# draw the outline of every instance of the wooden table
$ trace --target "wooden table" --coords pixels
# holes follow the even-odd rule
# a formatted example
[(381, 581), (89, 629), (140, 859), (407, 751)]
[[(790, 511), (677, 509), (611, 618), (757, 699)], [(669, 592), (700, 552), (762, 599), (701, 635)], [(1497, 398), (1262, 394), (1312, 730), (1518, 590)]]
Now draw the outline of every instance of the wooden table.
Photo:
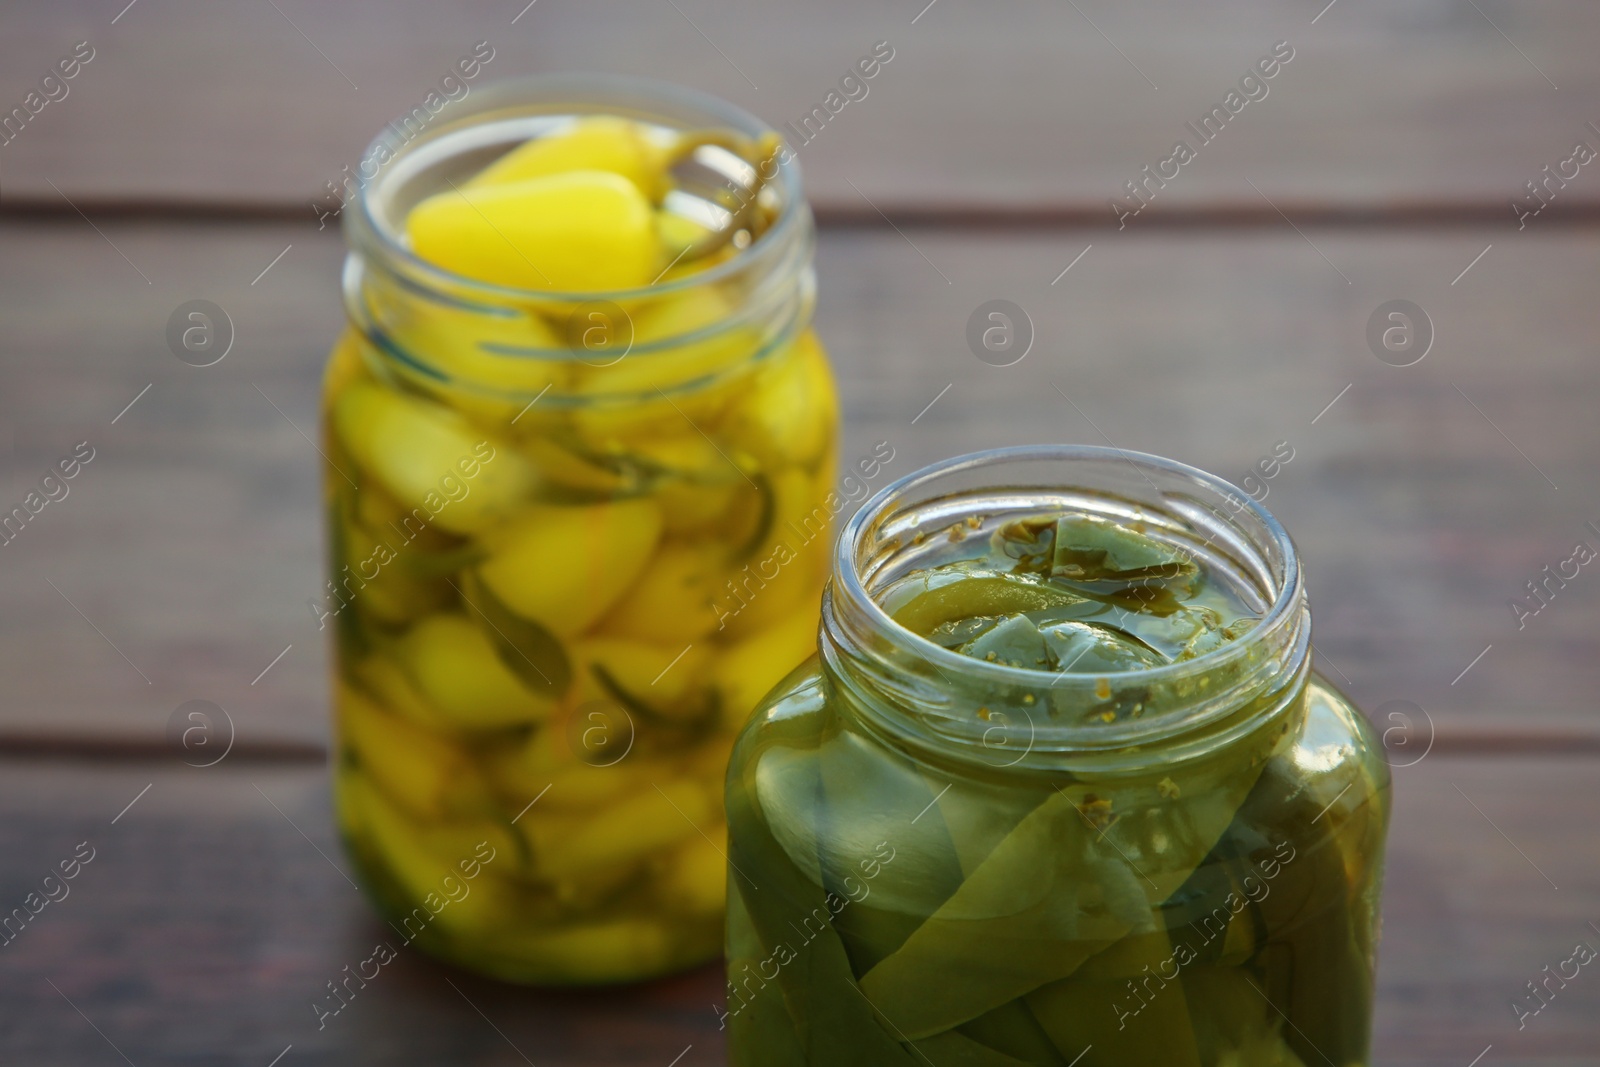
[[(1585, 972), (1520, 1031), (1509, 1003), (1581, 939), (1600, 947), (1600, 726), (1594, 720), (1600, 578), (1584, 571), (1521, 628), (1508, 603), (1581, 540), (1600, 547), (1600, 384), (1592, 355), (1600, 329), (1600, 172), (1587, 165), (1520, 229), (1510, 203), (1581, 139), (1600, 149), (1600, 32), (1587, 5), (1441, 1), (1181, 6), (1167, 2), (1042, 4), (755, 5), (522, 3), (209, 5), (117, 0), (0, 13), (0, 112), (81, 41), (96, 55), (0, 154), (0, 393), (8, 507), (81, 441), (96, 457), (0, 554), (0, 908), (14, 907), (83, 841), (95, 852), (77, 880), (0, 952), (0, 1063), (413, 1064), (708, 1064), (721, 1062), (715, 968), (641, 989), (555, 994), (505, 988), (404, 956), (321, 1032), (310, 1005), (342, 966), (365, 957), (382, 932), (348, 881), (329, 820), (325, 759), (327, 652), (305, 603), (320, 583), (319, 462), (311, 445), (320, 359), (340, 326), (338, 234), (318, 229), (310, 205), (385, 119), (411, 105), (477, 39), (494, 44), (493, 77), (575, 66), (652, 73), (717, 91), (780, 124), (806, 114), (853, 61), (887, 39), (896, 57), (801, 155), (820, 217), (818, 328), (834, 354), (846, 406), (845, 457), (891, 441), (894, 474), (967, 449), (1045, 440), (1104, 443), (1176, 457), (1238, 480), (1281, 440), (1295, 449), (1266, 501), (1296, 536), (1309, 566), (1320, 666), (1392, 734), (1396, 795), (1377, 1012), (1376, 1063), (1422, 1065), (1600, 1063), (1600, 979)], [(1280, 40), (1296, 55), (1201, 155), (1120, 230), (1108, 202)], [(229, 758), (206, 770), (178, 764), (161, 740), (170, 714), (190, 698), (221, 703), (237, 729)], [(172, 309), (194, 298), (225, 307), (238, 335), (228, 358), (204, 370), (174, 360), (163, 336)], [(1036, 333), (1028, 358), (1006, 369), (979, 362), (963, 340), (968, 315), (994, 297), (1023, 306)], [(1422, 306), (1436, 337), (1422, 362), (1395, 368), (1368, 349), (1368, 317), (1394, 298)]]

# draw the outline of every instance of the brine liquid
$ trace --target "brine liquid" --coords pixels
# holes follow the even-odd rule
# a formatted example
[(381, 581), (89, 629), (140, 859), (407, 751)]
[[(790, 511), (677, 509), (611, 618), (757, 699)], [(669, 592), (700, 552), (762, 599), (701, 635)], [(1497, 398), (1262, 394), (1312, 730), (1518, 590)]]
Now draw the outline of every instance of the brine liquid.
[[(1346, 1067), (1367, 1062), (1379, 868), (1388, 804), (1388, 777), (1364, 720), (1338, 693), (1313, 677), (1266, 740), (1176, 766), (1154, 749), (1140, 772), (1095, 776), (1009, 768), (1002, 754), (965, 765), (897, 749), (863, 728), (849, 692), (821, 669), (791, 680), (744, 733), (729, 772), (730, 892), (727, 1023), (735, 1065), (1044, 1065), (1090, 1067)], [(1105, 520), (1047, 512), (1002, 523), (956, 523), (932, 565), (893, 580), (879, 600), (899, 623), (969, 657), (1047, 671), (1108, 676), (1191, 659), (1247, 636), (1261, 615), (1249, 592), (1193, 554)]]
[(365, 883), (398, 937), (467, 967), (517, 981), (567, 985), (639, 980), (713, 959), (721, 945), (725, 883), (722, 777), (733, 738), (760, 695), (814, 649), (834, 476), (832, 384), (821, 349), (808, 333), (728, 384), (678, 398), (602, 410), (491, 403), (466, 392), (380, 378), (356, 341), (340, 347), (329, 375), (327, 454), (333, 580), (313, 610), (337, 638), (335, 799), (341, 828)]

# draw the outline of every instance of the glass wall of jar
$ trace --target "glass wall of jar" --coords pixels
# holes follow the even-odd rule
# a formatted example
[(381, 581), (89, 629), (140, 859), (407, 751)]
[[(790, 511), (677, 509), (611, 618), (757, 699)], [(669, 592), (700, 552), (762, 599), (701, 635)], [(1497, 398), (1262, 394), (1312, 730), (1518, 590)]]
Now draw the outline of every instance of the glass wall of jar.
[[(337, 636), (335, 808), (348, 850), (377, 909), (408, 942), (457, 964), (515, 981), (557, 984), (637, 980), (713, 959), (721, 949), (725, 884), (722, 778), (734, 735), (761, 694), (814, 649), (836, 454), (837, 406), (828, 362), (812, 331), (814, 231), (795, 164), (755, 118), (709, 97), (626, 79), (544, 79), (478, 91), (416, 137), (397, 124), (367, 154), (376, 172), (345, 213), (347, 332), (334, 349), (325, 378), (324, 441), (331, 578), (316, 614)], [(635, 280), (629, 289), (573, 291), (622, 276)]]
[(732, 756), (727, 797), (730, 837), (727, 1026), (736, 1065), (1076, 1064), (1080, 1067), (1346, 1067), (1367, 1062), (1381, 861), (1390, 797), (1387, 767), (1363, 715), (1311, 668), (1309, 615), (1295, 547), (1273, 516), (1219, 479), (1174, 462), (1110, 449), (1053, 446), (984, 452), (928, 468), (881, 491), (845, 527), (823, 605), (819, 653), (777, 686), (746, 726)]

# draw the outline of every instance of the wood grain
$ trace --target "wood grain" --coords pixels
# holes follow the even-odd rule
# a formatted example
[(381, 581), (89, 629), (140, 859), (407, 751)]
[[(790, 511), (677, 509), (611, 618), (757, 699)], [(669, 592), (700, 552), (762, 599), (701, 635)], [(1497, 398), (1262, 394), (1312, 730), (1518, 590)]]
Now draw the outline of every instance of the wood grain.
[[(877, 40), (896, 50), (861, 101), (849, 104), (800, 152), (814, 199), (828, 211), (1062, 207), (1109, 219), (1108, 200), (1185, 137), (1200, 154), (1158, 194), (1149, 214), (1226, 204), (1235, 210), (1353, 205), (1375, 210), (1395, 202), (1491, 206), (1510, 219), (1509, 200), (1591, 132), (1600, 69), (1592, 61), (1600, 26), (1579, 0), (1517, 6), (1504, 0), (1363, 0), (1211, 3), (1011, 0), (999, 5), (899, 0), (889, 6), (779, 0), (740, 5), (613, 0), (600, 4), (473, 0), (444, 6), (423, 1), (212, 5), (196, 0), (135, 3), (71, 2), (9, 7), (0, 39), (0, 112), (18, 105), (57, 59), (82, 39), (97, 50), (62, 101), (48, 105), (0, 155), (5, 198), (89, 201), (128, 198), (286, 205), (302, 211), (388, 120), (416, 105), (478, 39), (496, 48), (483, 79), (579, 68), (659, 77), (720, 94), (780, 126), (808, 114)], [(1207, 146), (1185, 132), (1281, 39), (1295, 57)], [(1600, 201), (1600, 183), (1586, 171), (1556, 199)]]
[[(891, 477), (964, 450), (1040, 441), (1103, 443), (1180, 458), (1238, 481), (1281, 440), (1295, 448), (1266, 501), (1297, 538), (1309, 571), (1319, 667), (1389, 733), (1397, 769), (1373, 1062), (1411, 1067), (1593, 1064), (1600, 981), (1579, 979), (1520, 1030), (1510, 1002), (1579, 940), (1600, 945), (1600, 796), (1594, 789), (1600, 579), (1584, 571), (1520, 627), (1509, 603), (1582, 540), (1600, 548), (1600, 422), (1596, 422), (1600, 181), (1588, 166), (1522, 231), (1509, 202), (1580, 139), (1600, 146), (1600, 25), (1577, 0), (1515, 6), (1503, 0), (1170, 3), (914, 0), (891, 4), (610, 0), (603, 5), (491, 0), (204, 5), (195, 0), (67, 0), (0, 11), (0, 117), (81, 39), (96, 57), (0, 154), (0, 509), (8, 509), (80, 441), (96, 449), (66, 498), (51, 504), (0, 552), (0, 907), (14, 907), (83, 840), (97, 858), (0, 956), (0, 1061), (22, 1063), (386, 1064), (720, 1064), (718, 968), (635, 989), (541, 994), (488, 983), (405, 954), (320, 1032), (310, 1002), (385, 934), (346, 877), (328, 813), (325, 757), (327, 650), (307, 608), (322, 566), (314, 417), (322, 356), (341, 326), (338, 235), (316, 229), (310, 204), (388, 118), (414, 105), (477, 39), (495, 46), (488, 78), (585, 68), (662, 77), (719, 94), (780, 125), (804, 116), (875, 41), (891, 41), (896, 58), (800, 155), (820, 219), (818, 329), (832, 352), (845, 404), (844, 459), (892, 443)], [(1280, 39), (1296, 49), (1290, 65), (1123, 230), (1107, 204)], [(233, 717), (235, 748), (218, 768), (182, 767), (162, 739), (173, 709), (191, 698), (217, 702)], [(224, 306), (238, 333), (227, 359), (203, 370), (176, 361), (163, 338), (173, 308), (198, 297)], [(992, 368), (968, 351), (964, 328), (978, 303), (997, 297), (1024, 307), (1036, 339), (1022, 363)], [(1367, 350), (1368, 316), (1396, 297), (1422, 305), (1437, 336), (1421, 364), (1391, 368)]]
[[(364, 959), (386, 933), (342, 874), (346, 862), (332, 836), (323, 772), (223, 764), (212, 769), (82, 768), (7, 761), (0, 776), (0, 901), (12, 907), (84, 840), (96, 850), (64, 900), (47, 906), (0, 954), (0, 1059), (75, 1067), (118, 1062), (111, 1043), (134, 1064), (185, 1062), (263, 1067), (292, 1043), (284, 1064), (513, 1064), (655, 1067), (698, 1067), (724, 1062), (715, 1013), (722, 986), (716, 967), (641, 988), (557, 993), (522, 990), (472, 978), (405, 952), (320, 1031), (311, 1004), (345, 965)], [(1575, 942), (1600, 943), (1588, 922), (1600, 920), (1600, 884), (1591, 861), (1600, 843), (1594, 760), (1456, 759), (1434, 756), (1395, 773), (1396, 801), (1385, 896), (1374, 1063), (1463, 1067), (1491, 1043), (1495, 1063), (1555, 1065), (1590, 1062), (1600, 982), (1576, 980), (1520, 1032), (1509, 1006), (1526, 982), (1569, 955)]]
[[(1600, 234), (1568, 233), (1292, 231), (985, 235), (937, 228), (823, 232), (818, 325), (837, 366), (846, 413), (845, 458), (891, 441), (893, 476), (958, 452), (1037, 440), (1103, 443), (1175, 457), (1238, 481), (1281, 439), (1297, 450), (1266, 499), (1298, 540), (1308, 564), (1321, 669), (1388, 729), (1388, 701), (1416, 702), (1445, 734), (1456, 722), (1516, 737), (1592, 744), (1595, 647), (1600, 595), (1586, 571), (1520, 630), (1508, 603), (1547, 565), (1562, 561), (1600, 512), (1593, 344), (1600, 318), (1589, 284), (1600, 264)], [(322, 354), (340, 327), (337, 238), (312, 226), (106, 223), (99, 233), (81, 220), (0, 225), (0, 293), (0, 407), (8, 433), (5, 499), (18, 502), (49, 464), (86, 439), (99, 451), (61, 500), (1, 551), (0, 671), (7, 680), (0, 726), (37, 735), (87, 730), (158, 743), (169, 714), (186, 699), (214, 700), (234, 716), (242, 744), (320, 743), (324, 730), (326, 650), (305, 600), (318, 590), (321, 532), (316, 500), (322, 462), (310, 444)], [(213, 368), (189, 368), (165, 348), (165, 321), (177, 304), (200, 297), (222, 304), (237, 327), (236, 350)], [(1033, 351), (1013, 368), (988, 367), (967, 350), (964, 325), (978, 303), (1001, 296), (1022, 305), (1037, 330)], [(1430, 312), (1438, 340), (1421, 364), (1395, 369), (1366, 349), (1365, 321), (1380, 302), (1411, 298)]]

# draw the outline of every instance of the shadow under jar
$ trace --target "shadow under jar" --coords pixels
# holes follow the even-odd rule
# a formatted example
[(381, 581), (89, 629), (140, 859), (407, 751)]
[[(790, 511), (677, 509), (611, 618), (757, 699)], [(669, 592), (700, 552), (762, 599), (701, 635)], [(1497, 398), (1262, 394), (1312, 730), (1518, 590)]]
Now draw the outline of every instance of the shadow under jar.
[(1381, 863), (1391, 793), (1386, 763), (1362, 714), (1310, 668), (1310, 623), (1299, 562), (1289, 537), (1272, 516), (1219, 479), (1171, 461), (1108, 449), (1052, 446), (989, 451), (932, 466), (880, 491), (844, 529), (824, 603), (818, 655), (779, 684), (744, 728), (728, 774), (730, 869), (727, 1026), (735, 1065), (1031, 1064), (1088, 1067), (1341, 1067), (1367, 1063)]
[[(327, 365), (324, 410), (325, 485), (332, 574), (317, 616), (337, 637), (335, 804), (341, 831), (370, 898), (405, 942), (467, 968), (523, 983), (578, 984), (639, 980), (709, 961), (721, 951), (725, 884), (722, 778), (734, 736), (761, 693), (813, 651), (828, 538), (777, 553), (789, 525), (814, 524), (835, 477), (837, 409), (830, 369), (809, 325), (814, 301), (813, 228), (793, 162), (775, 163), (754, 192), (749, 164), (711, 144), (679, 153), (650, 206), (660, 232), (705, 234), (755, 211), (763, 223), (686, 269), (660, 256), (661, 276), (648, 287), (598, 293), (506, 288), (440, 269), (416, 256), (407, 237), (407, 216), (430, 196), (470, 187), (486, 167), (536, 140), (560, 137), (594, 115), (626, 118), (662, 156), (692, 130), (754, 141), (766, 132), (755, 119), (718, 101), (659, 85), (612, 79), (554, 79), (485, 89), (416, 138), (390, 130), (367, 157), (387, 159), (347, 212), (344, 293), (350, 325)], [(752, 579), (749, 566), (778, 556), (782, 567)]]

